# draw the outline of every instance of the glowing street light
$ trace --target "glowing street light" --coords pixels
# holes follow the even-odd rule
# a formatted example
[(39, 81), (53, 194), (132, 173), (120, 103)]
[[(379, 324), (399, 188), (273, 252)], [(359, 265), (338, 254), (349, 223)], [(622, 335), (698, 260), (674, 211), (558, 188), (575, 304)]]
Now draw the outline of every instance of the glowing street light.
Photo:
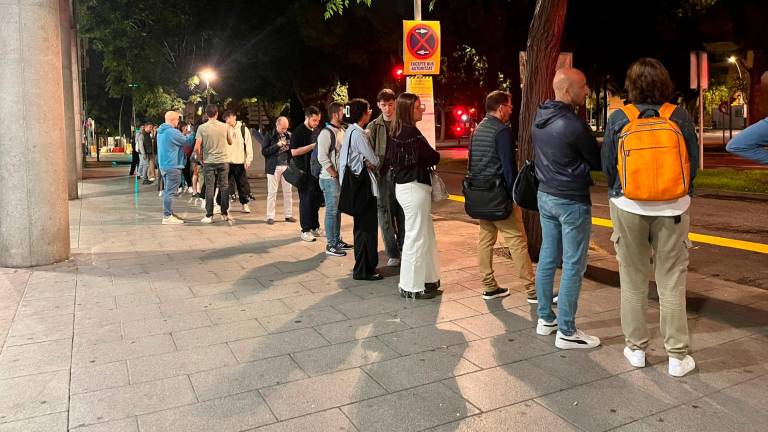
[(742, 79), (742, 75), (740, 67), (738, 63), (738, 60), (736, 56), (731, 56), (728, 58), (728, 62), (736, 65), (740, 80)]
[(207, 68), (199, 72), (199, 76), (204, 79), (206, 83), (207, 103), (210, 104), (210, 81), (216, 79), (216, 72), (209, 68)]

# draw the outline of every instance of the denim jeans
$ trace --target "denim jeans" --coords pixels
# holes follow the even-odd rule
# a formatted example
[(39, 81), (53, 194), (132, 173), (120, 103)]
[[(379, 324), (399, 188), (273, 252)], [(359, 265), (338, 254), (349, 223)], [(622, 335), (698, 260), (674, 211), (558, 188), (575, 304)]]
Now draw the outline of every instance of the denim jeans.
[(336, 247), (340, 240), (340, 229), (341, 215), (338, 211), (338, 205), (340, 190), (338, 179), (330, 178), (331, 179), (320, 178), (319, 183), (325, 199), (325, 219), (324, 223), (326, 232), (327, 244), (330, 247)]
[(160, 171), (164, 185), (163, 196), (163, 212), (164, 218), (173, 215), (172, 206), (172, 197), (177, 194), (181, 179), (181, 169), (175, 168), (165, 169)]
[(553, 287), (556, 268), (560, 260), (560, 251), (562, 251), (562, 270), (558, 302), (558, 329), (563, 335), (570, 336), (576, 331), (575, 321), (578, 299), (587, 263), (587, 255), (591, 230), (591, 205), (556, 197), (540, 191), (538, 195), (538, 202), (542, 232), (542, 242), (536, 274), (536, 288), (538, 300), (538, 317), (551, 322), (556, 318), (552, 308)]

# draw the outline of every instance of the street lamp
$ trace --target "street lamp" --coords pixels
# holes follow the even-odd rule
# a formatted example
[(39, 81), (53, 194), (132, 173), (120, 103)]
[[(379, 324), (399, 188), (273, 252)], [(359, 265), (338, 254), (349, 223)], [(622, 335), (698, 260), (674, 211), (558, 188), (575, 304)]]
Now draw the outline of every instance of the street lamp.
[(211, 68), (207, 68), (199, 72), (200, 77), (204, 79), (206, 83), (207, 103), (210, 104), (210, 81), (216, 79), (216, 74)]
[(738, 60), (736, 56), (731, 56), (728, 58), (728, 62), (736, 65), (740, 80), (742, 79), (742, 75), (740, 67), (738, 63)]

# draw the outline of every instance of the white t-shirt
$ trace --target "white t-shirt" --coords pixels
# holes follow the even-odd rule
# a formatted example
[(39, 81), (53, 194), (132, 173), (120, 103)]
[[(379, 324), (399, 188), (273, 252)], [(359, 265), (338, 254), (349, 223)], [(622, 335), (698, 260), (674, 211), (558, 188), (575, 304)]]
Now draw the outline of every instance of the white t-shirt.
[(691, 201), (689, 194), (677, 199), (666, 201), (637, 201), (629, 199), (624, 196), (612, 198), (610, 199), (612, 203), (622, 210), (635, 214), (647, 216), (677, 216), (683, 214), (688, 210)]

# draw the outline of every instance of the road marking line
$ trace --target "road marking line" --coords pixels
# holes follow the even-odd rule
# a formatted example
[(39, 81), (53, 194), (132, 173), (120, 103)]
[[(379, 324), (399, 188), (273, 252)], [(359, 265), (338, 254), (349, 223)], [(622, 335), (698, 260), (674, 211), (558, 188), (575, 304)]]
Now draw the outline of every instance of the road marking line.
[[(768, 245), (759, 243), (726, 238), (702, 234), (693, 233), (689, 233), (689, 239), (695, 242), (731, 248), (766, 254), (768, 254)], [(592, 220), (593, 225), (609, 228), (613, 227), (611, 220), (597, 217), (593, 217)], [(465, 198), (460, 195), (449, 195), (449, 200), (465, 203)]]

